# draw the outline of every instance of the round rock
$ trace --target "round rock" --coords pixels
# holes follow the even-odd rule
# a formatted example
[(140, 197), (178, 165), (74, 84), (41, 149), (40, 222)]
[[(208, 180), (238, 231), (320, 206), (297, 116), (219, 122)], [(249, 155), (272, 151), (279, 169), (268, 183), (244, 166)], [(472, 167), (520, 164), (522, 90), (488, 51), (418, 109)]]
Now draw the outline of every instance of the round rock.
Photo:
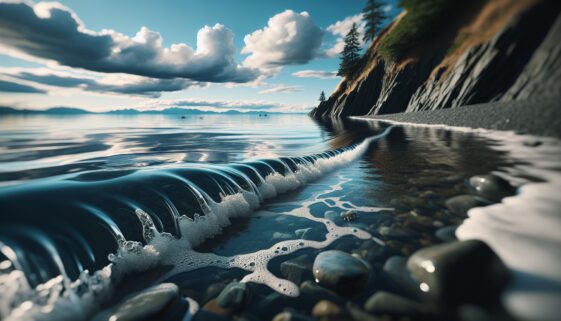
[(463, 217), (467, 217), (467, 213), (471, 208), (489, 205), (490, 204), (481, 199), (477, 197), (470, 195), (461, 195), (450, 198), (444, 203), (449, 210), (449, 211), (458, 216)]
[(109, 310), (101, 312), (92, 319), (96, 321), (103, 321), (107, 320), (116, 321), (132, 321), (153, 319), (175, 300), (179, 299), (179, 291), (177, 286), (172, 283), (162, 283), (162, 284), (143, 290), (130, 296), (114, 307)]
[(441, 241), (445, 242), (449, 242), (457, 240), (455, 233), (458, 227), (458, 225), (452, 225), (450, 226), (442, 227), (435, 232), (435, 236)]
[(428, 293), (435, 301), (453, 305), (461, 303), (476, 303), (483, 304), (496, 302), (500, 292), (509, 280), (510, 272), (500, 259), (487, 244), (478, 240), (452, 242), (425, 248), (413, 254), (407, 262), (407, 267), (418, 282), (421, 290)]
[(236, 281), (232, 282), (225, 287), (217, 298), (217, 303), (223, 308), (238, 308), (242, 306), (247, 295), (247, 287), (245, 283), (241, 283)]
[(494, 175), (479, 175), (469, 178), (469, 186), (480, 196), (491, 201), (498, 202), (503, 198), (509, 196), (514, 195), (516, 190), (509, 182), (502, 178), (498, 176)]
[(333, 290), (342, 294), (351, 295), (355, 294), (361, 291), (364, 287), (369, 278), (371, 269), (368, 263), (343, 251), (331, 250), (320, 253), (316, 258), (313, 265), (313, 272), (316, 282), (325, 287)]
[(312, 316), (318, 319), (325, 319), (329, 320), (341, 315), (344, 311), (338, 305), (330, 301), (326, 300), (321, 300), (316, 304), (312, 310)]

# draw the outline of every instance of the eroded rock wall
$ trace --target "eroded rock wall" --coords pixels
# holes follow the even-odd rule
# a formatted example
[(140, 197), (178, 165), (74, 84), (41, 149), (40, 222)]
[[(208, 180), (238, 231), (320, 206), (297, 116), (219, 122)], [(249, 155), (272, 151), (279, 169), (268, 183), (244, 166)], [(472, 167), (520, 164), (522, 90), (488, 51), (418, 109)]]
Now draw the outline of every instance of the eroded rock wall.
[(366, 77), (360, 78), (354, 82), (343, 80), (338, 91), (312, 111), (311, 115), (316, 118), (387, 114), (425, 110), (432, 110), (497, 101), (505, 101), (543, 95), (554, 95), (561, 92), (561, 1), (543, 0), (513, 18), (488, 41), (475, 45), (464, 52), (451, 68), (439, 65), (446, 55), (448, 48), (435, 48), (414, 61), (397, 64), (387, 63), (377, 55), (371, 55), (370, 68)]

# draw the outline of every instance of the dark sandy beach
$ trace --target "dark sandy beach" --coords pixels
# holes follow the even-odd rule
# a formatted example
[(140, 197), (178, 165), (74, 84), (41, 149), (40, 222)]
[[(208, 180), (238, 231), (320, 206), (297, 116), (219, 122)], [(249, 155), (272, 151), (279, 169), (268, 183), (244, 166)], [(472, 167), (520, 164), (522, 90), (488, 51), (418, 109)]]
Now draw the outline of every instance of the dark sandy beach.
[(497, 102), (429, 111), (370, 116), (362, 116), (366, 118), (425, 124), (439, 124), (453, 126), (515, 131), (519, 133), (541, 136), (548, 136), (561, 138), (561, 95), (557, 96), (542, 97), (525, 100), (505, 102)]

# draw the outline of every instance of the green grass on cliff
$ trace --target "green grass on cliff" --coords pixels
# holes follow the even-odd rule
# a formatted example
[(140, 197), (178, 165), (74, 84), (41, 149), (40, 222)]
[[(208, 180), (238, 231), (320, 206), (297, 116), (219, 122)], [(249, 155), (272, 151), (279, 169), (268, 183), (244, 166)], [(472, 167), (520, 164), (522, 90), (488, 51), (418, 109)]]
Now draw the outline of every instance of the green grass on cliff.
[(442, 27), (448, 16), (457, 6), (458, 0), (401, 0), (400, 4), (407, 12), (406, 14), (390, 33), (382, 40), (378, 51), (385, 60), (395, 62), (401, 60), (410, 49), (422, 44), (431, 38)]

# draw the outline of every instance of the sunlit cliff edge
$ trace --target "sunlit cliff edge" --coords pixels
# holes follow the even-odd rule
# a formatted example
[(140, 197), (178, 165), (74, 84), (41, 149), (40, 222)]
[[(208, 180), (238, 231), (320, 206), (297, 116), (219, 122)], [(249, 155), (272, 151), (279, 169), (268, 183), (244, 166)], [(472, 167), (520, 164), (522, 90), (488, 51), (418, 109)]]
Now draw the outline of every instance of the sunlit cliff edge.
[(479, 0), (455, 4), (434, 26), (429, 36), (410, 48), (401, 56), (391, 59), (381, 49), (388, 37), (396, 37), (395, 31), (410, 13), (406, 10), (400, 15), (375, 38), (367, 50), (357, 71), (351, 76), (343, 79), (329, 98), (311, 111), (310, 116), (317, 118), (331, 118), (364, 115), (378, 115), (440, 109), (499, 101), (505, 102), (530, 98), (557, 95), (561, 90), (561, 2), (552, 0)]

